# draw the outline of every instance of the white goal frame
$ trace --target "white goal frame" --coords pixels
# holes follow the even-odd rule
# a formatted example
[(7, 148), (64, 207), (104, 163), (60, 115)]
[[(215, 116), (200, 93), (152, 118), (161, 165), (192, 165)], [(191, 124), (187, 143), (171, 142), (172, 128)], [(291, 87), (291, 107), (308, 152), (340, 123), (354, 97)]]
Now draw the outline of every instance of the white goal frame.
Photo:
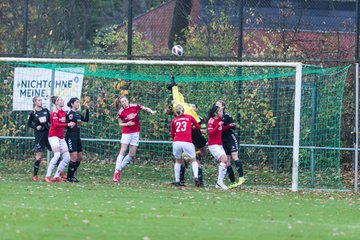
[(140, 60), (114, 60), (92, 59), (70, 59), (48, 58), (0, 58), (0, 62), (39, 63), (54, 63), (77, 64), (117, 64), (119, 65), (123, 64), (144, 65), (166, 65), (189, 66), (207, 66), (230, 67), (239, 67), (243, 66), (256, 67), (280, 67), (295, 68), (295, 98), (294, 111), (293, 148), (292, 181), (291, 190), (295, 192), (298, 191), (298, 177), (300, 133), (300, 124), (301, 102), (302, 72), (302, 63), (298, 62), (235, 62), (213, 61), (182, 61)]

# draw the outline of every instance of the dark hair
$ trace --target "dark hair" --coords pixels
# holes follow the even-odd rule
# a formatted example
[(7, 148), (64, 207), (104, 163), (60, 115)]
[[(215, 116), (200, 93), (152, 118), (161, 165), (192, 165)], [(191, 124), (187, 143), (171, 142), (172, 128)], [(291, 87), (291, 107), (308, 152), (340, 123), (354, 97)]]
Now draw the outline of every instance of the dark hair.
[(174, 113), (173, 108), (173, 104), (170, 104), (165, 108), (164, 113), (167, 115), (173, 115)]
[(210, 109), (208, 113), (208, 119), (211, 119), (209, 118), (214, 117), (216, 112), (218, 111), (219, 107), (214, 104)]
[(78, 100), (80, 100), (76, 97), (74, 97), (70, 99), (67, 104), (68, 107), (71, 108), (73, 103)]
[(56, 104), (56, 100), (57, 101), (59, 97), (57, 96), (51, 96), (50, 101), (51, 99), (51, 103)]

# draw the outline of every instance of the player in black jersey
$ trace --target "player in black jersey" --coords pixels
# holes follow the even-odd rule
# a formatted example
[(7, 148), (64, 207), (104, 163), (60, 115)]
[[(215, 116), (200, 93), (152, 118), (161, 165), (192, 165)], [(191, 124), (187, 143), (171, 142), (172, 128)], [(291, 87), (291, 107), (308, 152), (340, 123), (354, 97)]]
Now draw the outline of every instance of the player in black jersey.
[(68, 168), (67, 177), (67, 182), (80, 182), (74, 175), (80, 164), (82, 160), (82, 145), (80, 137), (80, 127), (83, 122), (89, 122), (89, 103), (86, 107), (86, 112), (84, 116), (77, 112), (80, 107), (80, 100), (75, 97), (73, 99), (72, 97), (66, 105), (72, 109), (67, 113), (66, 118), (66, 122), (74, 122), (75, 126), (72, 128), (68, 128), (65, 136), (65, 140), (68, 146), (71, 158)]
[(52, 150), (48, 141), (48, 137), (50, 118), (50, 113), (48, 109), (42, 107), (42, 98), (36, 95), (33, 99), (33, 109), (29, 115), (27, 126), (34, 129), (35, 141), (35, 145), (34, 149), (35, 153), (34, 169), (33, 176), (33, 180), (36, 181), (38, 180), (38, 173), (42, 156), (42, 152), (45, 147), (50, 151)]
[[(229, 178), (232, 183), (228, 188), (235, 188), (243, 184), (245, 181), (242, 164), (239, 159), (238, 154), (239, 146), (238, 137), (235, 132), (236, 127), (234, 126), (227, 130), (222, 132), (222, 137), (223, 147), (228, 158), (229, 164), (227, 168), (227, 171)], [(221, 100), (216, 101), (216, 106), (217, 106), (222, 108), (224, 113), (222, 119), (224, 123), (223, 126), (226, 126), (234, 122), (234, 121), (231, 115), (225, 112), (225, 102)], [(236, 167), (239, 177), (238, 181), (236, 183), (234, 172), (230, 161), (232, 158)]]

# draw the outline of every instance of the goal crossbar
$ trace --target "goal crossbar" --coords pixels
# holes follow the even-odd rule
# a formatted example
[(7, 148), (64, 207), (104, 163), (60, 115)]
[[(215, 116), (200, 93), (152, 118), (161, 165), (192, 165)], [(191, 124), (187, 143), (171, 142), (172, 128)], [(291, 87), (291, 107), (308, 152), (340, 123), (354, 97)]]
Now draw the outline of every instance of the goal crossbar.
[(120, 64), (147, 65), (151, 64), (156, 65), (161, 65), (194, 66), (215, 66), (234, 67), (238, 66), (261, 67), (261, 66), (268, 67), (291, 67), (295, 68), (298, 66), (302, 66), (302, 63), (296, 62), (237, 62), (215, 61), (173, 61), (151, 60), (116, 60), (94, 59), (72, 59), (50, 58), (20, 58), (4, 57), (0, 57), (0, 62), (12, 62), (35, 63), (53, 63), (76, 64)]

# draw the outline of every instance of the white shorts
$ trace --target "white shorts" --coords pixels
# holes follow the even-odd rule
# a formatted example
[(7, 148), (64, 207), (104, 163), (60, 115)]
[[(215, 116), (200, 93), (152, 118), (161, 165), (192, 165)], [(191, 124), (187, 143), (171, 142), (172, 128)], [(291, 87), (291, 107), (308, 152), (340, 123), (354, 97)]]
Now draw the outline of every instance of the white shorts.
[(63, 154), (64, 152), (68, 152), (68, 147), (66, 142), (65, 139), (61, 139), (55, 136), (53, 137), (49, 137), (49, 142), (52, 149), (58, 147), (60, 148), (60, 153)]
[(133, 132), (135, 133), (122, 134), (121, 141), (122, 144), (126, 144), (136, 146), (140, 145), (139, 144), (139, 134), (140, 136), (139, 132)]
[(226, 155), (225, 151), (222, 145), (209, 145), (208, 148), (210, 152), (216, 159), (216, 160), (220, 160), (221, 156), (223, 155), (227, 156)]
[(196, 157), (195, 147), (193, 143), (179, 141), (173, 142), (173, 154), (176, 159), (181, 159), (183, 151), (185, 153), (185, 157), (186, 156), (190, 159), (195, 159)]

